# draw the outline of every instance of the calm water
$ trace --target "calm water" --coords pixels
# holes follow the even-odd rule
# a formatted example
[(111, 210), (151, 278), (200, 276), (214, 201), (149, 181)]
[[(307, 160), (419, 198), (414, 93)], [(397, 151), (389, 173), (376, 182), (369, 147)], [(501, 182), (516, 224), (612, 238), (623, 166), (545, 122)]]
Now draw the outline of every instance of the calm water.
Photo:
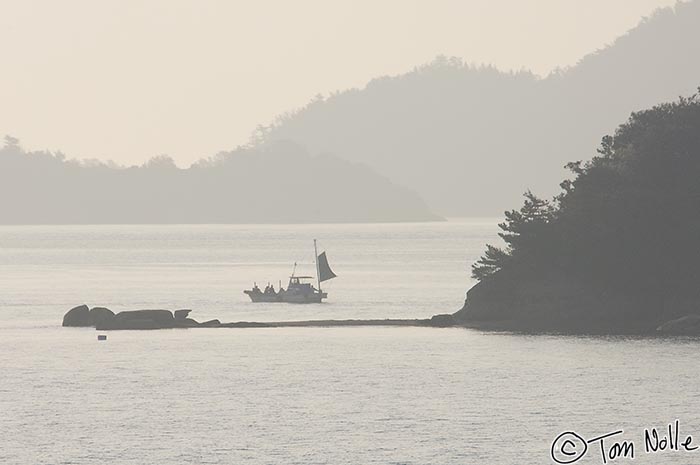
[[(692, 339), (614, 339), (492, 334), (463, 329), (381, 328), (190, 329), (149, 332), (111, 332), (108, 341), (97, 343), (95, 329), (60, 328), (62, 313), (76, 304), (104, 305), (116, 310), (138, 308), (192, 308), (194, 319), (218, 318), (223, 321), (328, 318), (424, 317), (458, 309), (470, 284), (468, 265), (496, 235), (495, 219), (426, 224), (389, 225), (0, 227), (0, 464), (473, 464), (547, 464), (552, 440), (561, 432), (572, 429), (587, 438), (624, 428), (624, 439), (635, 441), (635, 463), (672, 464), (700, 463), (700, 452), (647, 455), (643, 453), (643, 427), (663, 428), (678, 417), (682, 436), (693, 434), (700, 445), (698, 342)], [(339, 278), (327, 284), (330, 300), (322, 305), (250, 304), (241, 289), (285, 278), (297, 260), (300, 272), (313, 272), (312, 238), (317, 236)], [(593, 446), (579, 464), (602, 463), (598, 449)]]

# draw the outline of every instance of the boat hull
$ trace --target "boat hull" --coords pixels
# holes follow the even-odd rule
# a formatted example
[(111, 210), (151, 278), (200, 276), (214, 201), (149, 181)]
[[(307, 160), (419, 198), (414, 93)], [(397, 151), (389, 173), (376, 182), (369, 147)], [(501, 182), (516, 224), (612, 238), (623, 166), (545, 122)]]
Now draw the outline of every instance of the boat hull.
[(254, 292), (249, 290), (245, 290), (244, 293), (250, 297), (252, 302), (281, 302), (278, 294), (267, 294), (260, 292)]
[(300, 304), (313, 303), (321, 303), (324, 298), (327, 298), (327, 293), (323, 292), (303, 293), (299, 293), (287, 291), (283, 291), (273, 294), (268, 294), (247, 290), (243, 292), (249, 296), (252, 302), (257, 303), (265, 302), (266, 303), (274, 303), (278, 302), (283, 303), (296, 303)]
[(323, 298), (327, 298), (327, 293), (317, 293), (319, 292), (311, 293), (299, 294), (288, 292), (284, 292), (282, 298), (281, 302), (292, 303), (298, 303), (302, 304), (309, 303), (321, 303)]

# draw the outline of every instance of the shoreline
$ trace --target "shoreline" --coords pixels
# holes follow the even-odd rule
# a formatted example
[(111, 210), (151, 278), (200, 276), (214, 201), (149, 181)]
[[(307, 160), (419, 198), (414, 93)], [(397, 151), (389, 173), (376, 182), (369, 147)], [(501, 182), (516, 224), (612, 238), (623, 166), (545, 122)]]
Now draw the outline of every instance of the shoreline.
[(210, 326), (213, 328), (272, 328), (295, 327), (340, 327), (363, 326), (393, 326), (416, 327), (438, 327), (432, 323), (430, 319), (355, 319), (337, 320), (329, 319), (327, 320), (309, 320), (287, 321), (258, 322), (248, 321), (243, 321), (227, 323), (222, 323), (217, 326)]
[(365, 319), (329, 320), (308, 320), (263, 322), (243, 321), (227, 323), (222, 323), (217, 326), (209, 326), (209, 328), (292, 328), (296, 327), (303, 328), (362, 327), (412, 327), (435, 328), (454, 328), (474, 330), (486, 333), (502, 333), (532, 336), (560, 336), (583, 337), (657, 338), (696, 337), (692, 334), (675, 334), (656, 331), (630, 331), (576, 330), (571, 328), (543, 327), (536, 324), (523, 326), (521, 321), (487, 321), (455, 322), (449, 324), (429, 318), (426, 319)]
[(668, 321), (660, 326), (656, 324), (626, 324), (622, 321), (616, 321), (601, 325), (601, 321), (595, 318), (579, 319), (542, 318), (522, 319), (485, 319), (465, 318), (461, 311), (454, 314), (438, 314), (428, 318), (339, 319), (292, 320), (272, 321), (246, 321), (222, 322), (217, 319), (202, 322), (189, 318), (190, 309), (174, 310), (142, 310), (124, 311), (117, 314), (104, 307), (95, 307), (91, 309), (85, 304), (72, 309), (64, 315), (62, 327), (92, 327), (100, 331), (175, 329), (202, 328), (288, 328), (315, 327), (319, 328), (342, 327), (399, 327), (454, 328), (470, 329), (483, 332), (534, 335), (636, 337), (693, 336), (700, 336), (700, 315), (691, 315)]

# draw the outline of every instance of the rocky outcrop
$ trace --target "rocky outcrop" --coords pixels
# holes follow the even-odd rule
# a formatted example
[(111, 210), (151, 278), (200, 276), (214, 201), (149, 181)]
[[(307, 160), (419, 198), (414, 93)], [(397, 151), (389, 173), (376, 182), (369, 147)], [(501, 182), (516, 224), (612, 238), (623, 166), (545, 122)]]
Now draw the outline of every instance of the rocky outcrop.
[(90, 317), (90, 311), (87, 305), (81, 305), (71, 309), (65, 314), (63, 319), (62, 326), (67, 327), (87, 327), (94, 326)]
[(107, 308), (97, 307), (89, 309), (85, 304), (72, 309), (64, 315), (63, 326), (94, 327), (99, 330), (143, 330), (202, 327), (210, 328), (223, 326), (219, 320), (211, 320), (201, 323), (187, 316), (192, 311), (187, 309), (172, 311), (159, 309), (155, 310), (141, 310), (123, 311), (116, 314)]
[[(95, 326), (99, 330), (146, 330), (180, 328), (260, 328), (283, 327), (328, 327), (371, 326), (403, 326), (426, 327), (444, 327), (455, 326), (456, 322), (453, 315), (437, 315), (431, 319), (394, 319), (372, 320), (318, 320), (298, 321), (250, 322), (244, 321), (223, 323), (216, 319), (211, 320), (200, 323), (188, 317), (190, 310), (178, 310), (173, 313), (168, 310), (140, 310), (119, 312), (115, 315), (110, 310), (99, 307), (94, 309)], [(75, 315), (82, 315), (86, 308), (79, 311), (73, 308), (71, 318)], [(90, 321), (84, 318), (80, 321), (86, 322)]]
[(189, 309), (184, 309), (180, 310), (176, 310), (174, 313), (174, 318), (177, 320), (182, 320), (187, 319), (189, 314), (192, 311)]
[(87, 305), (82, 305), (72, 309), (65, 314), (63, 320), (63, 326), (74, 327), (93, 327), (100, 322), (108, 320), (114, 317), (114, 313), (109, 309), (102, 307), (97, 307), (89, 309)]
[(138, 318), (122, 319), (112, 318), (111, 320), (105, 321), (96, 326), (96, 329), (101, 330), (145, 330), (166, 329), (161, 326), (154, 320), (146, 318)]
[(448, 327), (455, 326), (457, 323), (453, 314), (440, 314), (432, 317), (429, 321), (429, 325), (435, 327)]
[(200, 326), (200, 323), (193, 319), (189, 318), (179, 319), (180, 318), (175, 318), (174, 323), (175, 323), (175, 327), (180, 328), (189, 328), (196, 327)]
[(112, 311), (106, 308), (102, 307), (95, 307), (90, 310), (90, 322), (91, 322), (90, 326), (95, 326), (105, 321), (112, 319), (116, 315)]
[(221, 322), (217, 319), (213, 319), (215, 320), (210, 320), (199, 324), (200, 327), (209, 327), (207, 328), (217, 327), (221, 326)]
[(124, 311), (117, 314), (112, 317), (99, 322), (95, 327), (99, 330), (117, 330), (140, 329), (146, 330), (149, 329), (166, 329), (178, 327), (176, 323), (172, 312), (168, 310), (137, 310), (133, 311)]
[(587, 283), (576, 277), (553, 273), (547, 276), (531, 276), (524, 272), (508, 272), (500, 271), (475, 285), (468, 292), (464, 307), (453, 315), (457, 324), (478, 329), (529, 332), (547, 332), (589, 334), (652, 334), (660, 324), (676, 315), (678, 310), (665, 304), (654, 292), (631, 294), (603, 288), (592, 283)]

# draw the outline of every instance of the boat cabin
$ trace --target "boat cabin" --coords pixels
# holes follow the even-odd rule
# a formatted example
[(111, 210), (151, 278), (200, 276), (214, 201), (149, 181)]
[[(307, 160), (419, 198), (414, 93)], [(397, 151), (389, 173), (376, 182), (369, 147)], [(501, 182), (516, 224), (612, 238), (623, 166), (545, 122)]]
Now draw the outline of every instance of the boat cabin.
[(290, 276), (288, 290), (292, 289), (303, 290), (308, 290), (308, 292), (315, 290), (311, 283), (314, 278), (310, 276)]

